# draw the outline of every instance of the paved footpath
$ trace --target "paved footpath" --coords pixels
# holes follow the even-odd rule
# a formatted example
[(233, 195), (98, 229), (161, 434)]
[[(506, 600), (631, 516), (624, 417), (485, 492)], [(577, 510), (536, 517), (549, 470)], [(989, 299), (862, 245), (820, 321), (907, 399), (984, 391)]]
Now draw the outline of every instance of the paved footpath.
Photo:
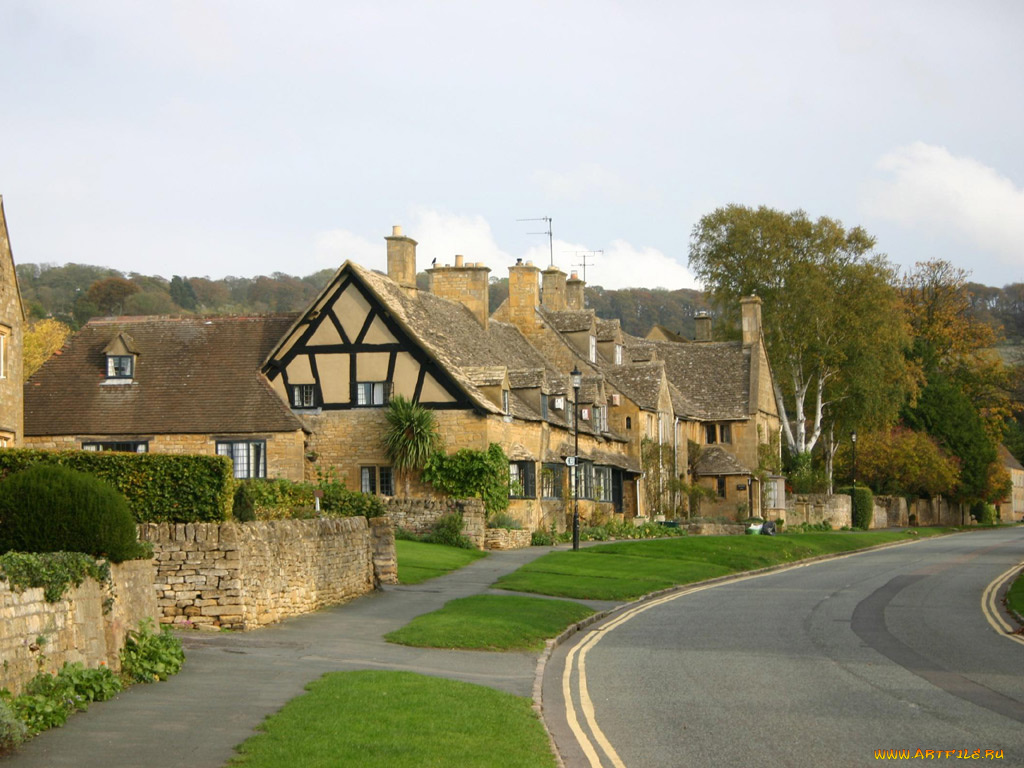
[[(186, 663), (182, 671), (165, 683), (132, 686), (113, 700), (92, 705), (87, 712), (74, 714), (65, 726), (42, 733), (0, 764), (6, 768), (111, 768), (220, 768), (235, 755), (234, 747), (249, 737), (260, 722), (303, 691), (304, 685), (329, 671), (364, 669), (405, 670), (490, 686), (524, 697), (531, 696), (538, 653), (497, 653), (413, 648), (386, 643), (381, 636), (404, 625), (415, 616), (438, 609), (451, 599), (489, 592), (495, 579), (554, 549), (546, 546), (494, 553), (462, 569), (416, 586), (390, 586), (358, 600), (251, 632), (185, 633)], [(587, 602), (597, 610), (613, 603)]]

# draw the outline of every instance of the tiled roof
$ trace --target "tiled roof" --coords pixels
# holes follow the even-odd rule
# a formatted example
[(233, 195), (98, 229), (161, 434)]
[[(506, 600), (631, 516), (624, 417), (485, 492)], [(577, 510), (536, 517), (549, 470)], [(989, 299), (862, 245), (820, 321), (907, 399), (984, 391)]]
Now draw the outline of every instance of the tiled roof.
[[(212, 434), (242, 434), (301, 430), (301, 423), (259, 372), (264, 357), (289, 327), (295, 316), (185, 318), (147, 317), (93, 319), (80, 331), (29, 380), (25, 387), (25, 434), (31, 436), (60, 435), (129, 435), (183, 433)], [(107, 383), (104, 348), (119, 334), (128, 334), (138, 353), (132, 383)]]
[(596, 337), (598, 341), (611, 341), (616, 339), (619, 334), (620, 322), (618, 318), (608, 320), (600, 318), (596, 318)]
[(750, 470), (741, 465), (736, 458), (721, 447), (713, 445), (704, 447), (694, 467), (696, 473), (700, 476), (735, 475), (750, 475)]
[(698, 409), (698, 416), (705, 420), (745, 419), (749, 417), (750, 377), (750, 348), (744, 348), (741, 342), (726, 342), (677, 343), (669, 342), (653, 342), (659, 357), (665, 361), (666, 371), (671, 382), (677, 386), (684, 397)]
[(604, 374), (612, 385), (643, 409), (654, 411), (658, 410), (658, 403), (664, 371), (664, 365), (661, 361), (608, 367), (604, 370)]
[(569, 333), (590, 330), (595, 320), (594, 310), (576, 310), (560, 311), (542, 310), (542, 315), (549, 324), (557, 331), (564, 333)]
[[(351, 261), (341, 268), (349, 268), (358, 275), (414, 340), (422, 346), (459, 384), (478, 408), (494, 413), (501, 412), (479, 389), (485, 383), (475, 380), (477, 374), (470, 375), (468, 371), (500, 367), (516, 371), (541, 370), (548, 381), (558, 373), (549, 368), (546, 359), (531, 345), (513, 325), (490, 320), (485, 330), (465, 306), (424, 291), (418, 291), (410, 295), (386, 276), (366, 269)], [(525, 403), (516, 403), (513, 397), (513, 409), (522, 408), (534, 413)]]
[(1003, 444), (998, 444), (998, 455), (1004, 466), (1008, 469), (1019, 471), (1024, 471), (1024, 467), (1010, 452)]

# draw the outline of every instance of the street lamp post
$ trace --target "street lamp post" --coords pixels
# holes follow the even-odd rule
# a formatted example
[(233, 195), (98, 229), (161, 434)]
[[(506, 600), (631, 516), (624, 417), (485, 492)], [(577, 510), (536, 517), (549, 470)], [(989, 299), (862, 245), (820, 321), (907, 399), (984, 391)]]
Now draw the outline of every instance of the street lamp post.
[(857, 440), (857, 434), (856, 430), (851, 431), (852, 455), (852, 463), (853, 485), (854, 492), (856, 490), (857, 474), (856, 448)]
[(572, 426), (574, 434), (573, 491), (573, 501), (574, 505), (573, 518), (573, 550), (578, 551), (580, 542), (579, 509), (578, 505), (579, 497), (579, 439), (578, 416), (578, 406), (582, 375), (575, 364), (570, 374), (571, 381), (574, 392)]

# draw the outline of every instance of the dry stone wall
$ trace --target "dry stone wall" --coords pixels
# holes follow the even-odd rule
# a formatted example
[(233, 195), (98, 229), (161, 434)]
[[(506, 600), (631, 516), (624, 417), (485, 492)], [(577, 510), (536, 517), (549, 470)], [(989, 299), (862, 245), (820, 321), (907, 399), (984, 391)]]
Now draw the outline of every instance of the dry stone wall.
[(204, 628), (250, 629), (346, 601), (372, 591), (378, 583), (396, 583), (397, 568), (395, 560), (393, 530), (388, 519), (355, 517), (214, 524), (148, 524), (139, 526), (140, 539), (153, 542), (157, 568), (155, 586), (161, 622)]
[(485, 549), (486, 513), (482, 501), (478, 499), (461, 499), (439, 498), (432, 499), (410, 498), (387, 498), (383, 500), (389, 518), (395, 526), (419, 535), (428, 534), (441, 517), (450, 513), (461, 512), (463, 517), (463, 534), (467, 536), (477, 549)]
[(17, 694), (40, 670), (54, 673), (66, 662), (80, 662), (90, 669), (104, 664), (116, 672), (121, 668), (119, 655), (128, 631), (137, 628), (143, 619), (157, 617), (153, 561), (128, 561), (111, 567), (111, 584), (102, 585), (88, 578), (78, 587), (68, 590), (60, 600), (50, 603), (45, 601), (42, 588), (34, 588), (19, 592), (12, 591), (7, 581), (0, 581), (0, 657), (4, 660), (0, 672), (0, 685)]
[(819, 494), (801, 494), (787, 497), (786, 502), (785, 525), (790, 527), (804, 523), (817, 524), (827, 520), (834, 529), (852, 526), (852, 504), (850, 496), (842, 494), (833, 495)]
[(509, 550), (525, 548), (532, 545), (532, 534), (529, 530), (498, 528), (486, 528), (485, 533), (485, 550)]

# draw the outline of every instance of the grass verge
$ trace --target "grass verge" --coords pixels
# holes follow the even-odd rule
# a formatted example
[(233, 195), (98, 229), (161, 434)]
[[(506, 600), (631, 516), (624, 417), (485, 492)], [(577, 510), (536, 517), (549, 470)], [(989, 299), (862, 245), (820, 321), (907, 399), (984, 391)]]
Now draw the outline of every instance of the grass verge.
[(446, 765), (505, 768), (546, 768), (556, 766), (543, 727), (532, 710), (530, 700), (472, 684), (402, 672), (360, 671), (330, 673), (306, 686), (307, 693), (296, 698), (262, 724), (260, 732), (237, 747), (240, 754), (231, 764), (250, 768), (325, 768), (355, 764), (364, 768), (417, 768)]
[(884, 543), (907, 540), (953, 531), (948, 528), (922, 528), (909, 531), (837, 532), (794, 533), (771, 537), (764, 536), (693, 537), (652, 541), (623, 542), (586, 548), (576, 552), (560, 552), (548, 554), (499, 579), (494, 586), (500, 589), (582, 599), (627, 600), (661, 589), (744, 571), (793, 562), (821, 555), (852, 551)]
[(476, 560), (486, 556), (486, 552), (398, 539), (395, 543), (398, 566), (398, 577), (400, 583), (409, 585), (416, 584), (460, 568)]
[(1024, 618), (1024, 571), (1022, 571), (1011, 585), (1007, 593), (1006, 598), (1007, 606), (1019, 616)]
[(546, 639), (556, 636), (567, 626), (592, 614), (592, 610), (580, 604), (561, 600), (505, 595), (478, 595), (449, 601), (442, 609), (418, 617), (400, 629), (385, 635), (385, 639), (391, 642), (420, 647), (453, 648), (496, 651), (517, 650), (540, 650)]

